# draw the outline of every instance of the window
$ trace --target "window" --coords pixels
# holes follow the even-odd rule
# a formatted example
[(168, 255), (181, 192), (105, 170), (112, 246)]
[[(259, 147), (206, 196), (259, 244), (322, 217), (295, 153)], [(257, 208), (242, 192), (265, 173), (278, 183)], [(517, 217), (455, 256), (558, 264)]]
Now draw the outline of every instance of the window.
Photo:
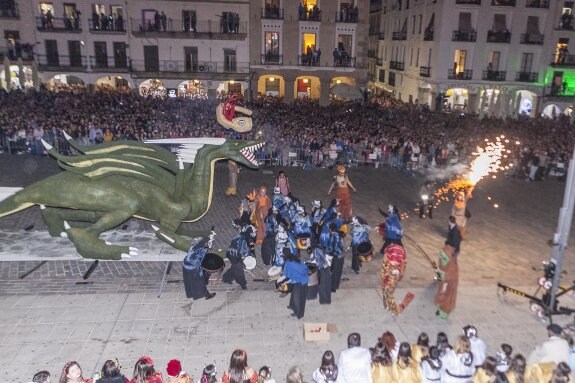
[[(280, 52), (279, 47), (279, 32), (265, 32), (264, 45), (265, 43), (264, 50), (266, 55), (274, 56), (278, 56)], [(314, 44), (315, 46), (315, 41)]]
[(302, 49), (301, 53), (303, 54), (307, 54), (308, 48), (309, 47), (312, 51), (312, 53), (315, 49), (316, 45), (316, 34), (314, 33), (305, 33), (303, 34), (302, 45)]
[(493, 31), (498, 32), (504, 32), (507, 30), (506, 23), (506, 15), (502, 14), (495, 14), (494, 16), (493, 27)]
[(430, 47), (428, 54), (427, 66), (430, 67), (431, 67), (432, 51), (432, 50)]
[(412, 34), (415, 34), (416, 24), (416, 16), (414, 16), (416, 15), (412, 16)]
[(265, 79), (265, 92), (267, 96), (279, 96), (280, 92), (280, 82), (278, 78), (272, 77), (270, 77)]
[(465, 71), (466, 57), (466, 50), (457, 50), (455, 51), (454, 60), (454, 72), (455, 74), (459, 73), (463, 73)]
[(463, 12), (459, 13), (459, 28), (458, 30), (463, 33), (469, 33), (473, 31), (471, 19), (471, 13), (466, 12)]
[(49, 11), (53, 17), (55, 14), (53, 3), (49, 2), (41, 2), (40, 1), (39, 6), (40, 13), (46, 15)]
[(224, 49), (224, 70), (227, 72), (235, 72), (237, 68), (236, 55), (236, 50), (230, 49)]
[(522, 56), (520, 71), (521, 72), (527, 73), (532, 71), (533, 53), (523, 53)]
[(410, 66), (414, 65), (413, 64), (413, 55), (414, 51), (412, 47), (411, 49), (410, 58)]
[(196, 47), (184, 47), (185, 69), (188, 72), (194, 72), (198, 70), (198, 48)]
[(126, 44), (123, 42), (115, 42), (113, 43), (114, 55), (114, 64), (115, 68), (127, 68), (127, 55)]
[(419, 22), (418, 33), (421, 34), (422, 32), (422, 22), (423, 18), (422, 15), (419, 15)]
[(196, 11), (191, 10), (185, 10), (183, 11), (182, 12), (182, 30), (186, 32), (196, 32), (197, 24), (197, 18)]
[(338, 35), (337, 43), (338, 45), (338, 51), (346, 53), (350, 58), (352, 54), (353, 40), (353, 36), (351, 35), (346, 35), (340, 34), (342, 35)]
[(58, 51), (57, 40), (45, 40), (45, 49), (47, 61), (48, 66), (59, 66), (59, 56)]
[(142, 10), (142, 22), (140, 25), (140, 30), (143, 31), (152, 31), (156, 30), (156, 28), (159, 29), (159, 25), (158, 24), (158, 28), (156, 27), (155, 18), (156, 10)]
[(95, 59), (96, 65), (99, 68), (104, 68), (108, 67), (108, 63), (107, 48), (106, 42), (99, 42), (95, 41), (94, 44)]
[(301, 78), (297, 80), (297, 97), (300, 98), (306, 98), (310, 97), (311, 93), (311, 80), (307, 78)]
[(385, 81), (385, 70), (381, 69), (379, 71), (378, 80), (379, 82), (384, 83)]
[(419, 65), (419, 56), (420, 52), (419, 48), (417, 48), (416, 57), (416, 62), (415, 66), (418, 67)]

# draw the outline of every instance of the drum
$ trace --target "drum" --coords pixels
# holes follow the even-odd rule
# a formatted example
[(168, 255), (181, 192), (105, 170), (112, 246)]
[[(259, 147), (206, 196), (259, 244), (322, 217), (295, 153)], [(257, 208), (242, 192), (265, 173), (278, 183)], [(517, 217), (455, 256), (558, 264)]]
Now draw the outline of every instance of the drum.
[(201, 264), (202, 269), (210, 275), (209, 279), (209, 283), (213, 284), (218, 281), (221, 277), (223, 273), (225, 267), (225, 263), (223, 258), (218, 255), (214, 253), (207, 253), (204, 257)]
[(276, 280), (280, 277), (282, 272), (282, 268), (277, 266), (272, 266), (268, 271), (268, 275), (271, 280), (276, 279)]
[(283, 293), (290, 293), (293, 289), (293, 284), (291, 284), (287, 283), (289, 279), (286, 276), (282, 276), (276, 280), (275, 285), (277, 290)]
[(298, 235), (296, 238), (296, 245), (298, 250), (304, 250), (309, 248), (310, 244), (310, 240), (311, 236), (309, 235)]
[(371, 261), (373, 259), (374, 255), (374, 249), (370, 241), (365, 241), (367, 242), (363, 242), (358, 245), (357, 250), (360, 261), (365, 262)]
[(252, 256), (248, 256), (243, 259), (244, 266), (246, 270), (252, 270), (256, 267), (257, 263), (256, 258)]

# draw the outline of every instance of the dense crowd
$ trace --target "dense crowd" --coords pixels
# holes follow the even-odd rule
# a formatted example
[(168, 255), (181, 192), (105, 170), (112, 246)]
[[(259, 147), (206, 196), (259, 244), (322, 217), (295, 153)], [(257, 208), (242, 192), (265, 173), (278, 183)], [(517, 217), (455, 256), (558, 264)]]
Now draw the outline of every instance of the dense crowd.
[(364, 104), (349, 102), (335, 101), (323, 108), (313, 101), (299, 100), (289, 105), (271, 97), (260, 97), (247, 105), (253, 112), (255, 130), (240, 137), (218, 125), (214, 115), (215, 102), (207, 100), (166, 99), (150, 97), (143, 98), (132, 93), (114, 91), (110, 88), (102, 88), (92, 94), (74, 89), (70, 91), (50, 92), (45, 90), (25, 93), (17, 91), (0, 94), (0, 146), (24, 149), (23, 143), (42, 154), (39, 138), (44, 137), (49, 143), (59, 139), (63, 130), (85, 145), (114, 140), (142, 140), (154, 138), (211, 136), (250, 139), (263, 137), (267, 143), (260, 153), (260, 157), (280, 165), (288, 163), (288, 152), (297, 151), (299, 160), (311, 166), (330, 166), (337, 162), (395, 162), (405, 165), (412, 162), (421, 164), (444, 163), (451, 157), (464, 157), (483, 144), (485, 139), (503, 135), (509, 140), (510, 156), (526, 163), (536, 157), (540, 166), (547, 167), (553, 162), (565, 162), (575, 143), (572, 125), (567, 117), (561, 115), (558, 119), (536, 118), (502, 119), (490, 118), (478, 119), (468, 115), (434, 112), (424, 105), (403, 103), (390, 98), (373, 98)]
[[(448, 383), (571, 383), (571, 369), (574, 353), (572, 348), (562, 336), (562, 328), (556, 324), (547, 326), (549, 339), (532, 351), (528, 358), (519, 353), (513, 353), (513, 347), (505, 343), (492, 355), (488, 355), (486, 343), (479, 337), (477, 329), (470, 325), (464, 327), (462, 335), (456, 337), (451, 344), (445, 332), (437, 332), (436, 341), (432, 341), (427, 333), (420, 333), (415, 344), (398, 341), (393, 333), (385, 331), (372, 348), (363, 348), (360, 334), (354, 332), (347, 337), (347, 349), (341, 351), (337, 360), (332, 350), (327, 350), (318, 361), (318, 367), (309, 375), (314, 383), (429, 383), (433, 382)], [(84, 378), (82, 369), (77, 361), (66, 362), (60, 374), (59, 383), (248, 383), (275, 383), (270, 367), (264, 366), (257, 370), (248, 365), (248, 357), (245, 350), (237, 349), (231, 354), (229, 366), (218, 376), (215, 364), (209, 364), (204, 367), (200, 377), (194, 379), (187, 373), (178, 359), (168, 361), (164, 374), (161, 366), (155, 366), (151, 356), (142, 356), (136, 362), (132, 370), (123, 371), (118, 359), (110, 359), (90, 378)], [(285, 383), (303, 383), (307, 381), (301, 368), (291, 367), (285, 379)], [(39, 371), (33, 378), (34, 383), (47, 383), (51, 381), (49, 371)]]

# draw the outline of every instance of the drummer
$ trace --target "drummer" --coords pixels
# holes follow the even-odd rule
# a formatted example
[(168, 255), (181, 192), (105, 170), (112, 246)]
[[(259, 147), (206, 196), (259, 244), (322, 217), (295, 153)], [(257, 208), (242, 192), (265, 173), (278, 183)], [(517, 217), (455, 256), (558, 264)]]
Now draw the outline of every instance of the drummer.
[(319, 304), (331, 304), (331, 266), (333, 257), (325, 253), (321, 245), (317, 245), (311, 250), (311, 254), (310, 261), (316, 264), (319, 272)]
[(192, 298), (195, 300), (202, 298), (208, 300), (214, 297), (216, 293), (210, 293), (207, 289), (207, 285), (209, 281), (209, 274), (202, 269), (202, 262), (207, 252), (212, 246), (215, 236), (215, 232), (213, 232), (207, 237), (205, 237), (190, 248), (183, 262), (183, 274), (185, 290), (187, 298)]
[(256, 238), (257, 234), (256, 229), (251, 223), (250, 217), (245, 211), (239, 220), (235, 219), (233, 225), (239, 229), (239, 233), (244, 239), (248, 246), (250, 255), (255, 257), (255, 248)]
[(356, 216), (351, 219), (351, 238), (352, 260), (352, 268), (357, 275), (359, 270), (362, 265), (359, 257), (358, 246), (363, 243), (369, 243), (369, 233), (371, 229), (363, 218)]
[(290, 253), (286, 258), (283, 275), (289, 279), (289, 283), (293, 285), (293, 289), (291, 293), (290, 302), (288, 308), (294, 311), (291, 316), (297, 317), (299, 319), (303, 318), (304, 314), (307, 297), (307, 289), (309, 281), (308, 272), (308, 267), (297, 257)]
[[(297, 214), (293, 220), (293, 233), (296, 239), (296, 240), (306, 242), (305, 249), (309, 248), (309, 240), (311, 237), (311, 222), (310, 218), (305, 211), (305, 208), (302, 206), (297, 206)], [(299, 245), (298, 248), (302, 248)]]
[[(223, 275), (222, 280), (225, 283), (232, 284), (234, 281), (239, 284), (243, 291), (247, 289), (247, 281), (245, 277), (243, 259), (250, 255), (249, 245), (244, 236), (241, 232), (239, 232), (232, 240), (226, 254), (227, 258), (230, 260), (231, 266)], [(238, 230), (242, 229), (236, 225), (234, 225)]]
[(325, 252), (332, 257), (332, 272), (331, 291), (334, 292), (339, 288), (344, 264), (343, 243), (343, 235), (345, 234), (340, 231), (344, 226), (338, 227), (337, 224), (332, 222), (329, 226), (329, 237), (327, 241), (327, 245), (325, 248)]

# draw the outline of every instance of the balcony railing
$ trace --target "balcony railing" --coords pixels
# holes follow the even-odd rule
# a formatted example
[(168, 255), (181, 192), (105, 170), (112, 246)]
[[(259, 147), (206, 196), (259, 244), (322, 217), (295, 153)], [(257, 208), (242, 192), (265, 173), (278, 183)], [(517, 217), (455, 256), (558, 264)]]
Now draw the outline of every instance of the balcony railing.
[(454, 30), (452, 34), (452, 41), (461, 41), (472, 42), (476, 42), (477, 37), (477, 33), (475, 31), (471, 32), (463, 32), (458, 30)]
[(352, 12), (347, 12), (345, 13), (342, 11), (335, 13), (335, 20), (336, 22), (347, 23), (358, 23), (358, 15)]
[(80, 55), (76, 56), (47, 55), (46, 55), (37, 55), (38, 65), (40, 70), (44, 70), (49, 71), (54, 70), (85, 71), (87, 68), (88, 60), (87, 56)]
[(0, 18), (12, 18), (17, 19), (20, 17), (18, 5), (15, 1), (11, 3), (13, 4), (5, 4), (5, 5), (0, 2)]
[(550, 4), (549, 0), (527, 0), (526, 5), (527, 8), (539, 8), (548, 9)]
[(521, 82), (536, 83), (538, 80), (538, 73), (536, 72), (517, 72), (516, 75), (515, 81)]
[(573, 20), (573, 15), (566, 13), (565, 13), (560, 18), (558, 27), (555, 29), (560, 30), (572, 30), (574, 29)]
[(465, 80), (471, 80), (472, 78), (473, 71), (471, 70), (466, 70), (458, 72), (457, 71), (456, 73), (454, 69), (448, 69), (448, 79)]
[(127, 58), (125, 57), (116, 58), (108, 56), (90, 56), (89, 58), (90, 66), (93, 70), (97, 70), (101, 69), (105, 70), (110, 69), (125, 71), (128, 71), (129, 67)]
[(575, 55), (573, 55), (558, 53), (560, 54), (555, 54), (551, 56), (551, 66), (575, 66)]
[(427, 67), (423, 66), (424, 67), (420, 67), (420, 77), (430, 77), (431, 71), (431, 67)]
[(134, 72), (147, 72), (192, 73), (208, 73), (212, 74), (217, 73), (249, 73), (249, 63), (245, 62), (224, 62), (202, 61), (197, 62), (193, 61), (161, 60), (154, 62), (142, 60), (131, 60), (131, 70)]
[[(307, 55), (302, 55), (298, 56), (298, 65), (300, 66), (331, 67), (329, 66), (338, 67), (356, 67), (356, 57), (351, 57), (346, 54), (342, 55), (340, 54), (338, 57), (333, 59), (333, 61), (323, 60), (321, 58), (318, 60), (314, 60), (312, 55), (311, 61)], [(324, 65), (321, 65), (322, 61)]]
[(73, 18), (63, 17), (55, 18), (57, 17), (48, 17), (44, 15), (40, 17), (36, 17), (36, 25), (38, 31), (51, 32), (69, 32), (78, 33), (82, 31), (81, 26), (80, 17)]
[(516, 0), (492, 0), (491, 5), (494, 6), (516, 7)]
[(500, 32), (502, 31), (497, 31), (489, 30), (487, 36), (487, 42), (490, 43), (510, 43), (511, 39), (511, 32), (507, 30), (507, 31)]
[(487, 71), (483, 71), (482, 78), (482, 80), (491, 81), (505, 81), (506, 77), (506, 73), (505, 71), (501, 71), (485, 70)]
[(432, 30), (427, 30), (425, 31), (424, 32), (424, 41), (433, 41), (434, 37), (434, 31)]
[(262, 54), (261, 57), (261, 64), (270, 65), (282, 65), (283, 63), (283, 55), (276, 54), (272, 54), (268, 53), (269, 54)]
[(321, 21), (321, 17), (322, 17), (320, 9), (316, 12), (310, 11), (304, 11), (303, 13), (299, 13), (298, 16), (298, 20), (301, 21)]
[(89, 25), (89, 29), (91, 32), (104, 33), (125, 33), (127, 28), (125, 20), (121, 19), (110, 20), (106, 20), (103, 22), (100, 18), (88, 19)]
[(403, 71), (404, 69), (404, 64), (403, 62), (395, 61), (390, 61), (389, 68), (392, 69), (400, 71)]
[(150, 20), (131, 19), (131, 28), (134, 35), (140, 37), (169, 38), (174, 38), (217, 39), (226, 40), (245, 39), (247, 35), (248, 23), (244, 21), (229, 23), (220, 18), (220, 20), (202, 20), (193, 22), (188, 19), (181, 20), (173, 19), (168, 19), (165, 30), (161, 25), (157, 26)]
[(544, 35), (542, 34), (530, 34), (524, 33), (526, 34), (521, 34), (520, 39), (520, 44), (537, 45), (543, 45), (544, 39)]
[(283, 8), (273, 7), (267, 7), (265, 8), (261, 8), (261, 13), (260, 15), (261, 19), (272, 19), (283, 20), (284, 18), (284, 10)]
[(456, 0), (455, 3), (459, 5), (481, 5), (481, 0)]
[(406, 40), (407, 36), (407, 33), (405, 32), (393, 32), (392, 35), (392, 40)]
[(379, 32), (378, 35), (378, 40), (385, 40), (385, 33), (383, 32)]

